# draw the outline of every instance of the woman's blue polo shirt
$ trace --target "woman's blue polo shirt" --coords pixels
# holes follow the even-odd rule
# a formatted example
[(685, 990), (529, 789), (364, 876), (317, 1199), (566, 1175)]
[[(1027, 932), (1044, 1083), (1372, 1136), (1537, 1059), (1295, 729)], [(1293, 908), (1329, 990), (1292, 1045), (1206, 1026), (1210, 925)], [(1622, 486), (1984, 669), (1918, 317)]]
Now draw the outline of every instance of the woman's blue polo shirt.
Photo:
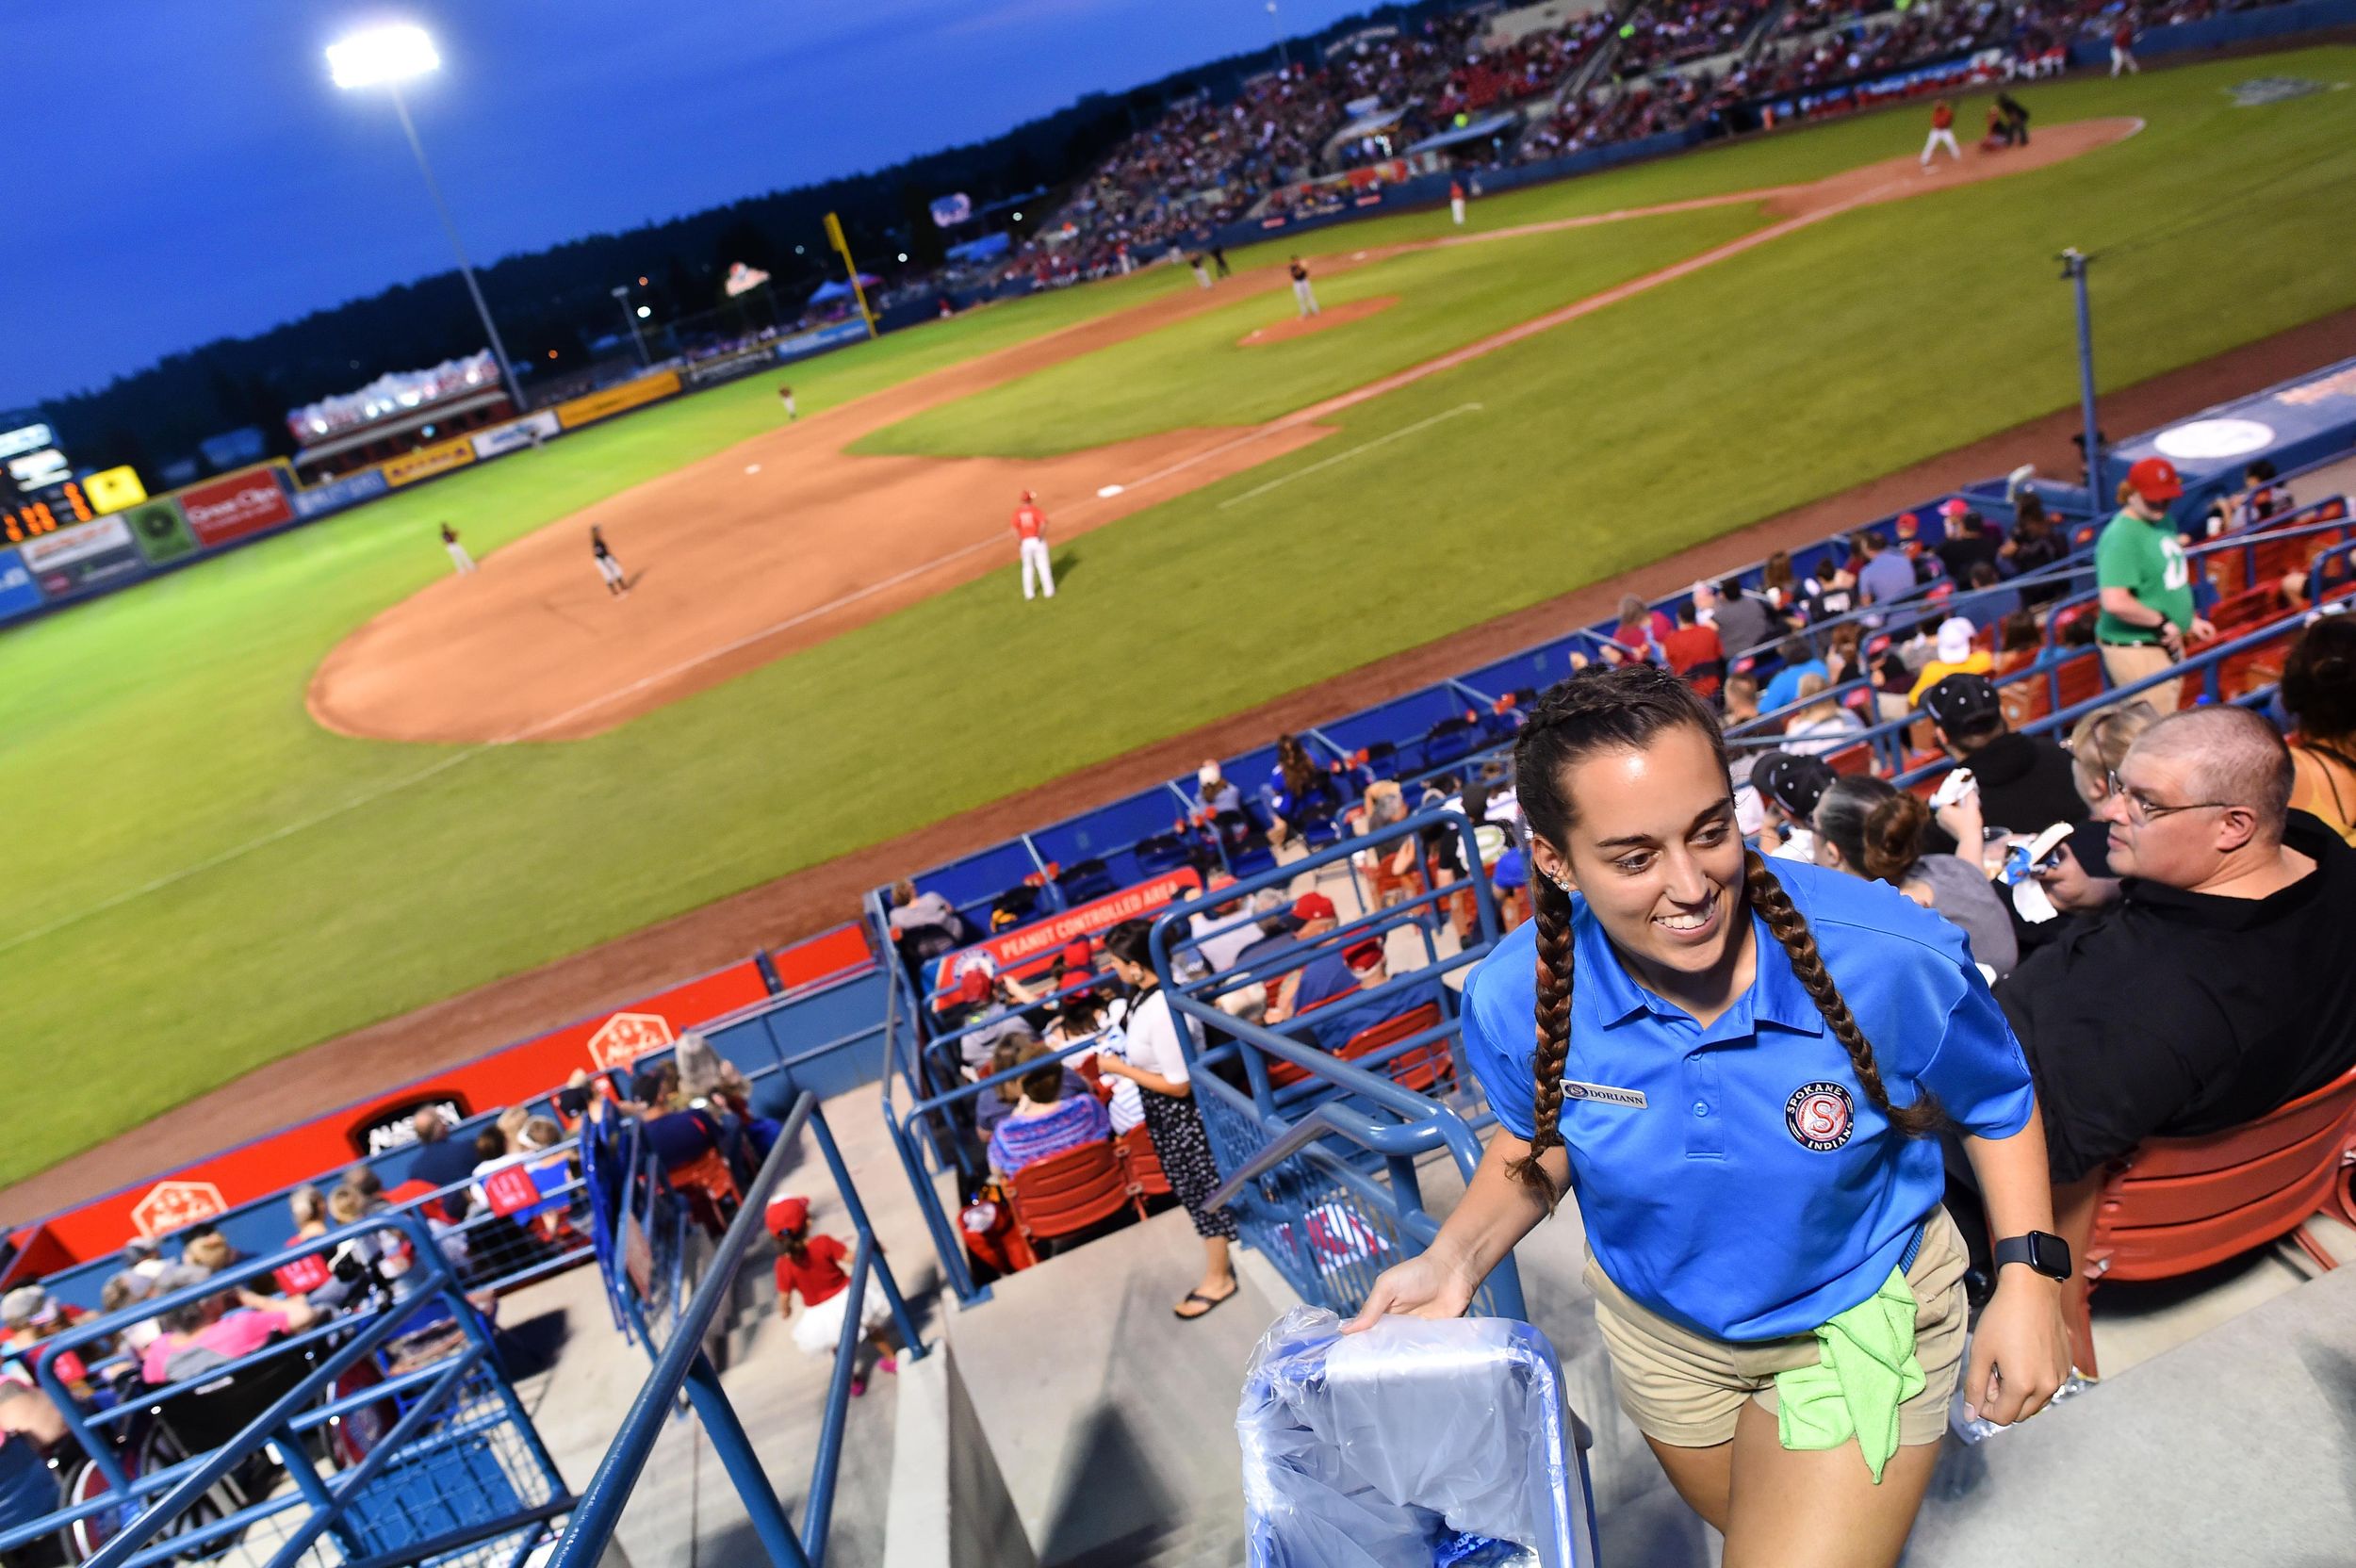
[[(1624, 969), (1581, 899), (1575, 899), (1572, 1032), (1560, 1124), (1589, 1242), (1606, 1274), (1632, 1298), (1667, 1318), (1724, 1341), (1754, 1341), (1805, 1334), (1870, 1298), (1909, 1251), (1945, 1185), (1939, 1139), (1906, 1137), (1873, 1107), (1780, 945), (1754, 912), (1758, 969), (1750, 989), (1710, 1028), (1640, 986)], [(1793, 861), (1770, 860), (1869, 1042), (1892, 1102), (1907, 1104), (1926, 1086), (1963, 1131), (1996, 1139), (2020, 1132), (2035, 1110), (2034, 1092), (2020, 1046), (1953, 925), (1887, 885)], [(1532, 1134), (1536, 925), (1529, 922), (1499, 943), (1468, 981), (1464, 1039), (1469, 1061), (1502, 1125), (1524, 1139)]]

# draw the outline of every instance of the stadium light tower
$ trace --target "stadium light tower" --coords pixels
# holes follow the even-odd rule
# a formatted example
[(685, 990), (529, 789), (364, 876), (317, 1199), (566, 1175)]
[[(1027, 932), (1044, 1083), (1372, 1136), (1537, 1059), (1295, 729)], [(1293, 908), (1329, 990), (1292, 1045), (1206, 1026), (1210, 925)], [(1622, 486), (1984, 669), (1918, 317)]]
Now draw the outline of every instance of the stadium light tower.
[(1281, 20), (1279, 16), (1277, 0), (1267, 0), (1266, 8), (1271, 20), (1271, 24), (1276, 36), (1276, 42), (1280, 62), (1280, 70), (1289, 70), (1288, 52)]
[(528, 407), (451, 217), (401, 95), (401, 83), (438, 69), (441, 61), (432, 41), (422, 28), (406, 24), (368, 28), (326, 48), (333, 82), (342, 90), (384, 87), (390, 97), (444, 228), (457, 256), (458, 265), (516, 414), (524, 414)]

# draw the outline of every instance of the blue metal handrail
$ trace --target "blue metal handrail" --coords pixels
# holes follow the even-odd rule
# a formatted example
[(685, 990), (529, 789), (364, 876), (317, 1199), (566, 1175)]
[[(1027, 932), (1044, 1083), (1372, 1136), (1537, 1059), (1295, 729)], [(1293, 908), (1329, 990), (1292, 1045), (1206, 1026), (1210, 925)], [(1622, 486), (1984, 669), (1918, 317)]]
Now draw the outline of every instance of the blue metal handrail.
[[(80, 1520), (113, 1512), (122, 1521), (90, 1561), (106, 1568), (146, 1568), (205, 1552), (211, 1542), (235, 1540), (259, 1521), (300, 1508), (310, 1511), (278, 1544), (270, 1568), (290, 1564), (366, 1497), (370, 1481), (394, 1461), (449, 1442), (455, 1434), (512, 1425), (548, 1488), (548, 1498), (494, 1521), (471, 1521), (448, 1536), (450, 1547), (525, 1530), (517, 1557), (535, 1545), (541, 1526), (571, 1506), (551, 1460), (504, 1380), (495, 1375), (488, 1330), (465, 1298), (458, 1278), (420, 1216), (387, 1213), (368, 1217), (281, 1252), (235, 1263), (196, 1284), (70, 1327), (42, 1343), (34, 1373), (74, 1443), (106, 1483), (106, 1492), (0, 1534), (0, 1551), (8, 1551)], [(401, 1233), (414, 1249), (415, 1261), (384, 1298), (369, 1295), (367, 1315), (336, 1315), (249, 1354), (162, 1385), (146, 1387), (113, 1410), (89, 1411), (62, 1380), (59, 1359), (82, 1347), (106, 1345), (137, 1323), (263, 1278), (298, 1258), (335, 1255), (347, 1243)], [(311, 1364), (308, 1371), (218, 1446), (134, 1478), (107, 1429), (122, 1413), (150, 1411), (177, 1396), (207, 1393), (264, 1364), (298, 1355)], [(333, 1393), (338, 1380), (418, 1323), (435, 1305), (466, 1341), (458, 1352), (341, 1396)], [(397, 1396), (408, 1408), (355, 1464), (328, 1478), (320, 1477), (300, 1441), (303, 1435)], [(186, 1511), (267, 1447), (271, 1447), (293, 1489), (206, 1519), (184, 1520)], [(419, 1435), (463, 1388), (483, 1386), (481, 1371), (496, 1396), (493, 1412), (461, 1416), (435, 1438)], [(164, 1543), (148, 1544), (175, 1523), (180, 1527)]]
[[(548, 1568), (587, 1568), (601, 1560), (666, 1420), (683, 1392), (740, 1496), (769, 1561), (777, 1568), (810, 1568), (824, 1561), (866, 1282), (871, 1270), (882, 1289), (911, 1360), (926, 1352), (888, 1264), (880, 1257), (872, 1225), (813, 1093), (803, 1091), (794, 1100), (766, 1157), (742, 1195), (742, 1202), (659, 1353), (609, 1448), (575, 1508)], [(753, 1238), (762, 1231), (762, 1214), (805, 1129), (815, 1135), (858, 1236), (842, 1339), (837, 1348), (800, 1534), (796, 1533), (704, 1349), (705, 1337), (732, 1289)]]
[[(1197, 1052), (1189, 1028), (1177, 1032), (1216, 1153), (1230, 1175), (1213, 1201), (1238, 1207), (1249, 1235), (1284, 1267), (1288, 1250), (1297, 1266), (1286, 1271), (1305, 1295), (1322, 1294), (1336, 1307), (1350, 1305), (1363, 1270), (1354, 1263), (1333, 1270), (1321, 1259), (1301, 1269), (1301, 1244), (1318, 1214), (1349, 1200), (1366, 1236), (1388, 1227), (1403, 1245), (1429, 1246), (1439, 1224), (1422, 1206), (1417, 1159), (1445, 1150), (1468, 1183), (1481, 1161), (1481, 1143), (1459, 1110), (1310, 1044), (1222, 1012), (1212, 998), (1250, 975), (1234, 972), (1182, 983), (1171, 962), (1172, 948), (1193, 907), (1180, 905), (1155, 920), (1148, 941), (1156, 975), (1171, 1011), (1235, 1042)], [(1223, 897), (1240, 897), (1366, 850), (1420, 840), (1435, 825), (1456, 832), (1468, 869), (1481, 865), (1473, 824), (1459, 812), (1432, 810), (1329, 848), (1219, 892)], [(1473, 893), (1479, 913), (1479, 939), (1458, 954), (1410, 975), (1395, 976), (1366, 995), (1372, 999), (1432, 984), (1449, 971), (1480, 962), (1500, 931), (1486, 877), (1473, 871), (1463, 887), (1430, 888), (1410, 904)], [(1443, 983), (1444, 1022), (1396, 1041), (1365, 1061), (1376, 1064), (1452, 1037), (1461, 1028)], [(1490, 1305), (1508, 1315), (1524, 1315), (1517, 1273), (1509, 1258), (1483, 1286)], [(1310, 1082), (1280, 1105), (1268, 1070), (1270, 1058), (1298, 1068)], [(1378, 1184), (1327, 1143), (1335, 1138), (1383, 1162), (1388, 1185)], [(1379, 910), (1317, 939), (1319, 947), (1358, 939), (1392, 912)], [(1240, 1091), (1209, 1070), (1232, 1054), (1241, 1059), (1249, 1089)]]
[[(2303, 608), (2279, 617), (2240, 637), (2213, 645), (2177, 664), (2125, 686), (2108, 688), (2093, 697), (2021, 726), (2020, 733), (2033, 735), (2066, 729), (2088, 714), (2118, 707), (2142, 694), (2196, 674), (2203, 676), (2202, 694), (2210, 702), (2222, 698), (2217, 675), (2226, 661), (2236, 654), (2250, 651), (2296, 631), (2311, 612)], [(1890, 781), (1901, 789), (1939, 776), (1956, 765), (1952, 758), (1942, 757), (1893, 777)]]

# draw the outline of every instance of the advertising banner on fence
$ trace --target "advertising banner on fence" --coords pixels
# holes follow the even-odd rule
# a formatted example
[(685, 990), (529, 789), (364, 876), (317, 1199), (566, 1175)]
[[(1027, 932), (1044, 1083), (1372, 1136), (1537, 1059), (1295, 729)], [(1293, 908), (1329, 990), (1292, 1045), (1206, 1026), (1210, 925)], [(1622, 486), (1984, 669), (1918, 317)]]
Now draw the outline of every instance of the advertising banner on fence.
[(674, 371), (665, 371), (611, 386), (558, 404), (554, 411), (563, 428), (569, 430), (678, 393), (681, 388), (680, 377)]
[(811, 356), (838, 346), (864, 339), (867, 332), (863, 323), (853, 319), (778, 340), (772, 350), (777, 361), (788, 362)]
[(1187, 866), (1120, 890), (944, 956), (939, 961), (934, 977), (935, 989), (942, 988), (966, 969), (978, 966), (992, 973), (1018, 972), (1029, 964), (1050, 957), (1072, 940), (1094, 937), (1123, 921), (1138, 917), (1202, 890), (1201, 874)]
[(423, 1103), (459, 1109), (468, 1115), (516, 1102), (562, 1085), (571, 1070), (617, 1054), (617, 1037), (643, 1037), (658, 1031), (672, 1037), (693, 1026), (761, 1001), (769, 992), (757, 960), (749, 960), (434, 1074), (422, 1080), (350, 1105), (50, 1217), (46, 1227), (79, 1261), (104, 1256), (136, 1234), (157, 1235), (314, 1178), (329, 1177), (358, 1156), (392, 1147), (409, 1138), (405, 1115)]
[(540, 411), (523, 418), (477, 433), (469, 438), (477, 460), (484, 460), (533, 445), (559, 433), (560, 426), (555, 414), (549, 411)]
[(192, 553), (199, 546), (176, 500), (169, 497), (140, 504), (122, 514), (145, 559), (154, 565)]
[(469, 438), (461, 437), (419, 449), (385, 461), (379, 467), (387, 484), (397, 488), (466, 466), (475, 460), (475, 452)]
[(17, 547), (0, 548), (0, 620), (12, 619), (39, 609), (44, 601), (32, 573), (25, 564)]
[(25, 542), (18, 548), (46, 598), (55, 599), (85, 592), (109, 582), (145, 572), (145, 563), (123, 516), (116, 514)]
[(723, 384), (759, 372), (776, 363), (771, 350), (765, 346), (755, 350), (693, 363), (684, 369), (683, 380), (690, 388), (697, 388)]
[(389, 487), (381, 468), (370, 467), (297, 490), (292, 498), (297, 514), (307, 519), (342, 510), (384, 495)]
[(200, 544), (213, 548), (296, 519), (275, 465), (250, 469), (181, 491), (175, 497), (191, 531)]
[(82, 481), (85, 495), (94, 512), (104, 514), (123, 510), (147, 498), (147, 493), (136, 468), (126, 466), (119, 466), (88, 474)]

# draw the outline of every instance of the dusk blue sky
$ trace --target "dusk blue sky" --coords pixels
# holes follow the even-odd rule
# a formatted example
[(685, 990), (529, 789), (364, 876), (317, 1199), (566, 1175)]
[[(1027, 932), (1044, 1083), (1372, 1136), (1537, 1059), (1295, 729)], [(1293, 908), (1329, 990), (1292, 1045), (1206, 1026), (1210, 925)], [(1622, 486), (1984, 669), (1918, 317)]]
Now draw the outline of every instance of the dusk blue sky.
[[(434, 35), (445, 67), (408, 90), (413, 116), (477, 263), (988, 137), (1095, 90), (1118, 90), (1272, 40), (1265, 0), (0, 0), (0, 143), (8, 156), (8, 243), (0, 247), (0, 407), (89, 385), (224, 334), (242, 334), (450, 267), (451, 257), (389, 106), (379, 92), (339, 92), (327, 76), (324, 46), (368, 22), (414, 21)], [(1285, 32), (1313, 32), (1368, 0), (1281, 0)]]

